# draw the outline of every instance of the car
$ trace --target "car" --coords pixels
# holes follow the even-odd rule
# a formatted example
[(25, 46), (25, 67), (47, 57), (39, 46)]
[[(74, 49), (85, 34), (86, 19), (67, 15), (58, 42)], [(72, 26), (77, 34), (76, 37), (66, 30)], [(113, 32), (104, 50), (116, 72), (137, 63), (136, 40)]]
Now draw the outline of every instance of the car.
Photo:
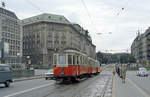
[(51, 69), (47, 71), (44, 75), (46, 76), (45, 79), (45, 80), (52, 79), (53, 79), (53, 69)]
[(137, 76), (148, 76), (148, 72), (147, 72), (146, 68), (142, 67), (143, 68), (139, 68), (139, 70), (137, 72)]
[(6, 86), (4, 87), (9, 87), (11, 82), (13, 82), (12, 77), (12, 70), (10, 66), (11, 65), (4, 64), (0, 64), (0, 84), (4, 84)]

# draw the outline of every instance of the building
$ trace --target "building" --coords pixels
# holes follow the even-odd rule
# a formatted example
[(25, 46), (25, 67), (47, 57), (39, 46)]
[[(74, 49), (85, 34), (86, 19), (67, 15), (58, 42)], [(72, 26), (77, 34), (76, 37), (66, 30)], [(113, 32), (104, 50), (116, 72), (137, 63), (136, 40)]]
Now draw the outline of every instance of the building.
[(87, 34), (89, 33), (88, 31), (83, 29), (80, 25), (76, 24), (73, 24), (67, 20), (64, 16), (44, 13), (40, 15), (32, 17), (22, 20), (23, 28), (23, 55), (26, 59), (28, 56), (28, 60), (30, 60), (30, 64), (35, 65), (49, 65), (53, 64), (53, 53), (58, 52), (60, 52), (65, 49), (70, 48), (76, 49), (82, 52), (87, 54), (89, 56), (95, 58), (95, 45), (92, 44), (92, 41), (89, 35)]
[(150, 28), (149, 28), (145, 31), (146, 32), (142, 34), (138, 34), (138, 35), (133, 42), (131, 46), (131, 53), (136, 59), (137, 63), (139, 63), (143, 65), (150, 65)]
[(0, 58), (2, 63), (12, 64), (16, 64), (21, 63), (21, 60), (20, 59), (22, 55), (22, 28), (20, 24), (20, 22), (18, 18), (15, 13), (5, 9), (4, 8), (0, 8), (0, 48), (1, 56)]

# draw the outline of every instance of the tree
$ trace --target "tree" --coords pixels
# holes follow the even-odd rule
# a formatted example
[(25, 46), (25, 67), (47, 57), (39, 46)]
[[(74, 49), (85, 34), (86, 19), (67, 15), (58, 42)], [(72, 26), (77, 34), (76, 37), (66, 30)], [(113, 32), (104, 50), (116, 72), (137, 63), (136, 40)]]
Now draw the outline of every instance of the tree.
[(112, 63), (120, 63), (118, 62), (123, 63), (135, 63), (136, 61), (134, 57), (130, 54), (126, 53), (118, 53), (114, 54), (108, 53), (97, 52), (97, 58), (100, 63), (105, 63), (103, 64)]

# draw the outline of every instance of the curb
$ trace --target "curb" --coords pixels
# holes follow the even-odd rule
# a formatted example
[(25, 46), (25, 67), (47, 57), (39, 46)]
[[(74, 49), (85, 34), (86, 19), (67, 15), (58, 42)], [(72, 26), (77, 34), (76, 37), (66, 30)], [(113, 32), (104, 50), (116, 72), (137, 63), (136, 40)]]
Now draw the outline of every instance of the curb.
[(13, 82), (17, 82), (29, 80), (40, 79), (45, 78), (45, 76), (37, 76), (35, 77), (23, 78), (18, 79), (14, 79)]

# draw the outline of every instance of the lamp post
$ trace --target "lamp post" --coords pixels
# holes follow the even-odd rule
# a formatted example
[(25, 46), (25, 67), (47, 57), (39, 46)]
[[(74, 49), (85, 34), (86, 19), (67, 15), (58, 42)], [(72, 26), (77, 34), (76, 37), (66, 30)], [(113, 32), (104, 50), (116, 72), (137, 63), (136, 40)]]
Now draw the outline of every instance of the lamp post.
[(17, 53), (18, 61), (19, 64), (20, 62), (20, 53)]
[[(17, 53), (17, 63), (19, 63), (15, 65), (17, 65), (21, 64), (20, 63), (20, 53)], [(20, 66), (18, 66), (18, 67), (19, 67)]]
[(30, 56), (27, 56), (27, 69), (31, 68), (30, 67), (30, 62), (31, 64), (30, 60)]

